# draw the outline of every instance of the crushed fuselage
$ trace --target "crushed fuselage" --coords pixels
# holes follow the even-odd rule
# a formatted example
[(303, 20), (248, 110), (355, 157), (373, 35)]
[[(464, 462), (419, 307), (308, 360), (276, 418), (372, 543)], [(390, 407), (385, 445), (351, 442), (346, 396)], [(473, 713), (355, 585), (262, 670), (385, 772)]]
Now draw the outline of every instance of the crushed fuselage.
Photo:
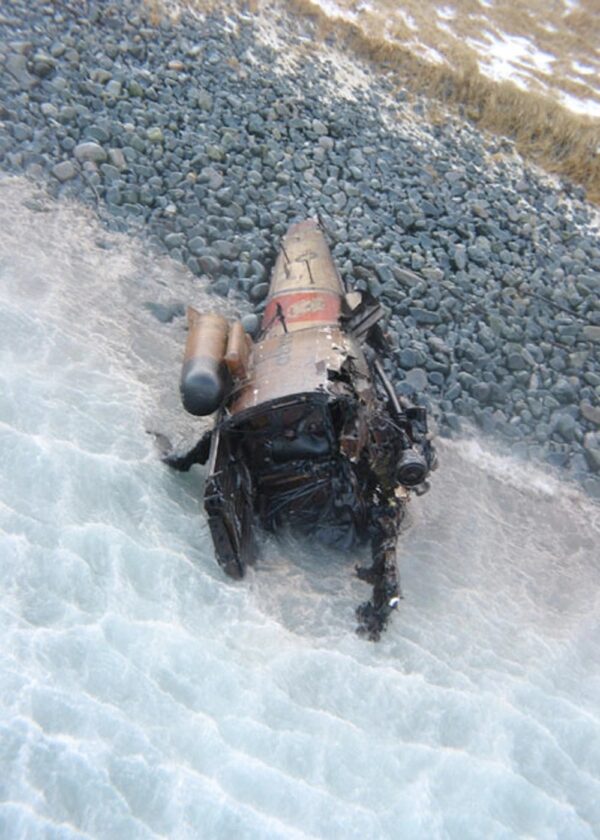
[(383, 340), (378, 323), (383, 311), (370, 297), (354, 292), (346, 294), (320, 226), (310, 219), (292, 226), (284, 238), (272, 276), (259, 339), (253, 343), (217, 315), (202, 316), (191, 309), (190, 331), (181, 386), (184, 405), (199, 415), (218, 408), (214, 428), (208, 437), (187, 455), (168, 454), (164, 460), (180, 470), (208, 457), (209, 467), (205, 503), (218, 562), (229, 575), (239, 578), (258, 555), (257, 524), (273, 532), (286, 523), (327, 545), (345, 549), (370, 540), (373, 564), (357, 574), (373, 585), (373, 598), (358, 608), (359, 629), (376, 639), (400, 596), (396, 568), (396, 539), (410, 488), (421, 491), (434, 461), (424, 410), (399, 402), (376, 353)]

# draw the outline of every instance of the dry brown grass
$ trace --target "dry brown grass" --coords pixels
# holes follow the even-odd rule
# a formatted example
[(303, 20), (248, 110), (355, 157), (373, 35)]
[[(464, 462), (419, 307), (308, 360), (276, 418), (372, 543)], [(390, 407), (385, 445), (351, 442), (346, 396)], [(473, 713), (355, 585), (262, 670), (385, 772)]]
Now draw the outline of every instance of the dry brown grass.
[[(454, 44), (447, 49), (448, 64), (434, 64), (416, 55), (410, 48), (368, 32), (361, 25), (345, 20), (337, 20), (335, 28), (338, 39), (360, 56), (395, 70), (405, 87), (416, 93), (423, 93), (445, 104), (463, 106), (468, 117), (484, 129), (511, 137), (521, 153), (552, 172), (565, 176), (586, 188), (590, 200), (600, 203), (600, 121), (573, 113), (544, 94), (522, 90), (510, 81), (496, 82), (480, 72), (473, 52), (463, 45)], [(319, 38), (331, 27), (331, 22), (314, 0), (287, 0), (287, 7), (311, 19)], [(461, 8), (468, 5), (471, 0), (461, 0)]]
[[(546, 94), (521, 88), (508, 81), (497, 82), (480, 72), (474, 51), (465, 42), (468, 37), (481, 37), (483, 14), (490, 26), (502, 24), (504, 32), (531, 39), (540, 48), (563, 56), (575, 52), (583, 63), (594, 50), (594, 43), (600, 43), (600, 16), (594, 13), (595, 0), (581, 0), (579, 8), (565, 17), (561, 0), (528, 0), (527, 7), (512, 0), (495, 0), (493, 11), (483, 9), (478, 0), (459, 0), (452, 24), (452, 32), (460, 36), (443, 41), (438, 28), (432, 24), (432, 4), (419, 0), (403, 0), (402, 9), (410, 15), (416, 32), (401, 18), (394, 14), (398, 7), (396, 0), (377, 0), (377, 13), (370, 12), (355, 22), (343, 19), (332, 20), (314, 0), (286, 0), (284, 8), (312, 24), (313, 39), (303, 48), (308, 51), (322, 50), (325, 40), (335, 35), (337, 43), (358, 56), (395, 73), (399, 84), (415, 94), (424, 94), (443, 106), (461, 106), (465, 115), (483, 129), (510, 137), (523, 155), (551, 172), (564, 176), (585, 187), (590, 200), (600, 203), (600, 120), (573, 113)], [(227, 5), (267, 15), (274, 6), (267, 0), (229, 0), (227, 4), (213, 0), (179, 0), (177, 8), (187, 5), (206, 12), (222, 9)], [(402, 41), (413, 38), (442, 52), (446, 61), (438, 64), (424, 59)], [(575, 80), (566, 87), (580, 95), (586, 88)], [(355, 0), (337, 0), (339, 5), (351, 10)], [(162, 0), (144, 0), (148, 6), (158, 7)], [(537, 73), (541, 82), (547, 81), (542, 73)], [(557, 31), (546, 30), (549, 22)], [(556, 24), (569, 19), (560, 29)]]

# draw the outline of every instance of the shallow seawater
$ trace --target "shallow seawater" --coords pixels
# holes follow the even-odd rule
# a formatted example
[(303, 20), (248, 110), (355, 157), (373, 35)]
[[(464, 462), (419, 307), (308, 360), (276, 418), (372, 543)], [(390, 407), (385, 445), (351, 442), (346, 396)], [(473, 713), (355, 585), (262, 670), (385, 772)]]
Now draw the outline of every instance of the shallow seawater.
[(203, 301), (202, 290), (174, 262), (152, 262), (135, 240), (102, 232), (84, 210), (31, 195), (31, 188), (13, 178), (0, 184), (0, 838), (317, 838), (530, 837), (593, 838), (600, 830), (600, 508), (571, 488), (528, 466), (491, 454), (475, 442), (445, 444), (431, 494), (415, 501), (399, 552), (405, 598), (381, 644), (372, 644), (355, 637), (353, 610), (368, 590), (351, 575), (355, 558), (325, 555), (292, 542), (265, 541), (265, 557), (243, 584), (226, 580), (215, 563), (201, 505), (203, 469), (196, 467), (187, 475), (171, 474), (157, 461), (147, 429), (156, 427), (180, 439), (197, 433), (177, 404), (177, 377), (184, 332), (181, 318), (161, 325), (144, 304)]

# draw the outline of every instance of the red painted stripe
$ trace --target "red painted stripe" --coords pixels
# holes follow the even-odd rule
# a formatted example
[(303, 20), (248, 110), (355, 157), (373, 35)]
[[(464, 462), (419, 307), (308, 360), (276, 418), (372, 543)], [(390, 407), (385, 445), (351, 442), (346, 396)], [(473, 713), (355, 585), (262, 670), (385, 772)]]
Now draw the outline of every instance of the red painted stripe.
[(281, 322), (277, 317), (277, 305), (281, 308), (287, 326), (299, 322), (309, 322), (313, 324), (333, 324), (339, 321), (341, 306), (341, 300), (338, 294), (324, 290), (283, 293), (272, 298), (268, 303), (263, 316), (262, 327), (264, 331)]

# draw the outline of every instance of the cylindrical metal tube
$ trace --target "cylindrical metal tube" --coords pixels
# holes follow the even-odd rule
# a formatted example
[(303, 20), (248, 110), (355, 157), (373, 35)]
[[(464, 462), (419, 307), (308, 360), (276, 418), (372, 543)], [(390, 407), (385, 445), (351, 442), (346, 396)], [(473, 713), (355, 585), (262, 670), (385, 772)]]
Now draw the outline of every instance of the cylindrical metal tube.
[(222, 316), (212, 313), (201, 314), (191, 307), (188, 307), (188, 323), (189, 327), (180, 382), (180, 390), (184, 408), (190, 413), (196, 416), (206, 416), (217, 410), (226, 397), (231, 386), (231, 378), (224, 360), (229, 328), (228, 321)]
[(249, 356), (249, 342), (241, 321), (237, 320), (230, 325), (225, 356), (225, 362), (232, 376), (237, 379), (243, 379), (246, 375)]
[(397, 476), (400, 483), (407, 487), (414, 487), (424, 481), (428, 472), (427, 463), (423, 455), (412, 446), (402, 452), (397, 469)]

